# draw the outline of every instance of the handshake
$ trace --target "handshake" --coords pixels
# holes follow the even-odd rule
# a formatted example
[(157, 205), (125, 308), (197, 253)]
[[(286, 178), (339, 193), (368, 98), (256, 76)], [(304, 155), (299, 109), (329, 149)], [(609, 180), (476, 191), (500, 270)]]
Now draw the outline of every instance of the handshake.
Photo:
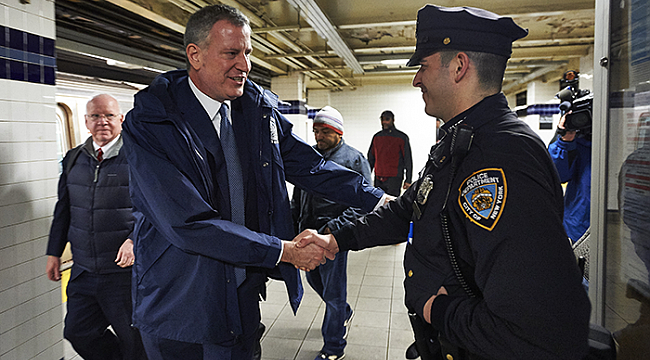
[(283, 247), (283, 251), (281, 261), (291, 263), (298, 269), (308, 271), (315, 269), (318, 266), (325, 263), (327, 259), (333, 260), (337, 252), (339, 251), (337, 242), (333, 235), (329, 234), (318, 234), (316, 230), (307, 229), (300, 233), (291, 241), (282, 241)]

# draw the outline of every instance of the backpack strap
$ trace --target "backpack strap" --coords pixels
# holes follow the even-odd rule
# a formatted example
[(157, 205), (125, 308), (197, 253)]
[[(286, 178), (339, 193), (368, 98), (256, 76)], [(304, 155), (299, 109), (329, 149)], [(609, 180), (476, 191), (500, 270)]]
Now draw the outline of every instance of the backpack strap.
[(66, 176), (67, 176), (74, 165), (81, 152), (84, 145), (83, 143), (72, 150), (71, 151), (70, 158), (66, 164), (65, 163), (64, 172)]

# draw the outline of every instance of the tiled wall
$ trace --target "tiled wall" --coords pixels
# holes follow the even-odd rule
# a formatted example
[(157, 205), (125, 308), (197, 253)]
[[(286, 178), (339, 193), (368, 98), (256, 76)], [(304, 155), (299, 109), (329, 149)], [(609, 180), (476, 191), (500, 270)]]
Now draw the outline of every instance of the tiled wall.
[(292, 75), (275, 77), (272, 79), (271, 90), (278, 95), (281, 99), (289, 101), (290, 100), (305, 100), (305, 75), (302, 73), (293, 73)]
[(0, 54), (0, 116), (0, 360), (49, 359), (61, 359), (63, 355), (61, 294), (59, 284), (51, 282), (45, 276), (45, 249), (55, 200), (58, 173), (56, 137), (55, 92), (53, 72), (53, 40), (55, 36), (54, 13), (54, 1), (31, 0), (31, 4), (22, 4), (17, 0), (0, 0), (0, 44), (3, 48)]
[(54, 39), (37, 35), (29, 32), (0, 25), (0, 79), (7, 79), (52, 85), (55, 83), (55, 71), (56, 63), (54, 55)]

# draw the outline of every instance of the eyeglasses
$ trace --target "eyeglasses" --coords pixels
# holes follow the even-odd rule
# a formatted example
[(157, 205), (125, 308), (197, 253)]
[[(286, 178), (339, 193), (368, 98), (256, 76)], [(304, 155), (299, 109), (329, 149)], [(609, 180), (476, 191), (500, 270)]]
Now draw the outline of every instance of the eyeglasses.
[(103, 118), (105, 118), (109, 121), (110, 121), (114, 120), (120, 116), (119, 114), (87, 114), (86, 116), (90, 118), (93, 121), (98, 121)]

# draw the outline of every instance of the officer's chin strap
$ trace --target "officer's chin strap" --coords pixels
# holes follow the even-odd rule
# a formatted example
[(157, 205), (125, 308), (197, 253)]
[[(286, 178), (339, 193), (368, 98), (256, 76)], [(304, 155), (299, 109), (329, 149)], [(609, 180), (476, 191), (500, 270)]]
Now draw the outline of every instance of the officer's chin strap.
[(472, 126), (465, 124), (460, 124), (453, 130), (450, 147), (451, 164), (447, 192), (441, 213), (441, 225), (446, 247), (451, 264), (455, 274), (460, 284), (469, 297), (475, 298), (480, 295), (480, 291), (475, 291), (467, 281), (462, 272), (455, 253), (451, 233), (449, 229), (448, 210), (447, 205), (451, 191), (453, 180), (456, 176), (459, 165), (467, 154), (471, 146), (472, 140), (474, 135)]

